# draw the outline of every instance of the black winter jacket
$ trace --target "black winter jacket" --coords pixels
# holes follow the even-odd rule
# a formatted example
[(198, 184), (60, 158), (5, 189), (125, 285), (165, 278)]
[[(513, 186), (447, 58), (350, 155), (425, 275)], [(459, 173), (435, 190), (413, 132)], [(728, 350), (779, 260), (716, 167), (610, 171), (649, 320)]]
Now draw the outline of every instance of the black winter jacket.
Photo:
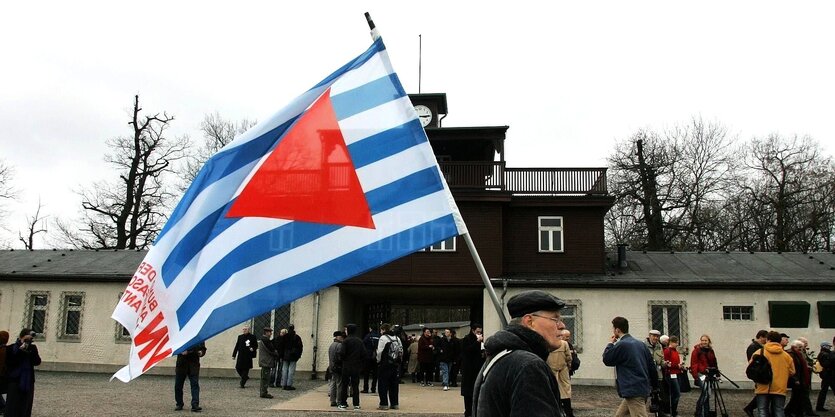
[(522, 326), (510, 325), (506, 330), (500, 331), (485, 341), (485, 349), (488, 355), (485, 367), (492, 357), (506, 349), (513, 351), (495, 362), (486, 377), (483, 376), (484, 367), (477, 376), (474, 391), (473, 417), (546, 417), (562, 416), (557, 382), (546, 361), (549, 354), (549, 349), (544, 338), (534, 331)]

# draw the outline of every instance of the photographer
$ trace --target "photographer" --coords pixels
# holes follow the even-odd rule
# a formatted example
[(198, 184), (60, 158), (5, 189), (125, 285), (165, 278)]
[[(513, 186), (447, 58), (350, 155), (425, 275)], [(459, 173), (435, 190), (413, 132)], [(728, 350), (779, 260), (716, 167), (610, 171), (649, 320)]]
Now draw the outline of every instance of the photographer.
[(710, 338), (707, 334), (703, 334), (700, 338), (700, 343), (693, 348), (693, 352), (691, 358), (690, 371), (695, 380), (695, 384), (701, 388), (704, 394), (699, 397), (703, 400), (696, 404), (696, 415), (705, 415), (708, 411), (710, 400), (710, 396), (707, 385), (701, 378), (702, 374), (706, 378), (718, 378), (718, 367), (715, 353), (712, 347), (712, 342)]
[(38, 351), (37, 346), (32, 343), (36, 333), (25, 327), (20, 333), (19, 337), (15, 343), (6, 347), (7, 397), (5, 414), (12, 416), (31, 416), (32, 412), (35, 377), (34, 368), (42, 363)]

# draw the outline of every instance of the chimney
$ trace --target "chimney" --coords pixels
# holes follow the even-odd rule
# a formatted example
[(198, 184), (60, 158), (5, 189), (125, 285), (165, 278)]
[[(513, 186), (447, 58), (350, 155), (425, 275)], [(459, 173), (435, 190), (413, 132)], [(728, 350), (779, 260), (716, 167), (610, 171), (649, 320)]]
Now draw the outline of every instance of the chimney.
[(626, 258), (626, 254), (627, 244), (617, 244), (617, 267), (623, 269), (627, 268), (628, 264)]

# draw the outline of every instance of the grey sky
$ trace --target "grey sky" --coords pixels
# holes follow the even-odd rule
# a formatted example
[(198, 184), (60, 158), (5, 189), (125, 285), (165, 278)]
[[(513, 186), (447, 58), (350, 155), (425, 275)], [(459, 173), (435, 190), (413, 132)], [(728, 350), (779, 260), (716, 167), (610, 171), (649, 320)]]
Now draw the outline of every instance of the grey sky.
[(334, 2), (250, 2), (144, 1), (140, 3), (108, 2), (14, 2), (4, 5), (4, 21), (0, 28), (0, 157), (15, 167), (19, 201), (7, 205), (12, 212), (5, 222), (14, 234), (0, 233), (8, 242), (24, 224), (23, 215), (34, 211), (39, 195), (49, 216), (73, 217), (81, 204), (72, 190), (113, 175), (103, 161), (105, 139), (127, 133), (128, 110), (137, 92), (145, 110), (174, 114), (173, 132), (199, 139), (198, 124), (205, 114), (217, 111), (226, 118), (264, 118), (369, 46), (370, 39), (362, 13), (369, 10), (381, 31), (393, 63), (407, 91), (417, 93), (418, 35), (423, 34), (423, 92), (446, 92), (450, 108), (444, 126), (509, 125), (506, 154), (509, 166), (603, 166), (613, 143), (642, 127), (663, 128), (698, 115), (725, 123), (740, 140), (773, 132), (812, 135), (831, 155), (835, 134), (835, 46), (835, 25), (830, 24), (835, 6), (825, 1), (802, 2), (549, 2), (463, 1), (455, 2), (428, 0), (418, 2), (368, 1)]

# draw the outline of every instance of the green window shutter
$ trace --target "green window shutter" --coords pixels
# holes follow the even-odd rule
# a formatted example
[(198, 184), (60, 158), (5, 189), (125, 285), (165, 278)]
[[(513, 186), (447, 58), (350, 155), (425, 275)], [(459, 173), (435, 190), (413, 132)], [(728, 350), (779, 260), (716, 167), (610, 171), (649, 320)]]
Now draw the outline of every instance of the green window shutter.
[(768, 301), (769, 311), (770, 326), (776, 328), (804, 328), (808, 327), (810, 314), (810, 303), (803, 301)]
[(820, 328), (835, 328), (835, 301), (818, 301), (817, 303), (819, 323)]

